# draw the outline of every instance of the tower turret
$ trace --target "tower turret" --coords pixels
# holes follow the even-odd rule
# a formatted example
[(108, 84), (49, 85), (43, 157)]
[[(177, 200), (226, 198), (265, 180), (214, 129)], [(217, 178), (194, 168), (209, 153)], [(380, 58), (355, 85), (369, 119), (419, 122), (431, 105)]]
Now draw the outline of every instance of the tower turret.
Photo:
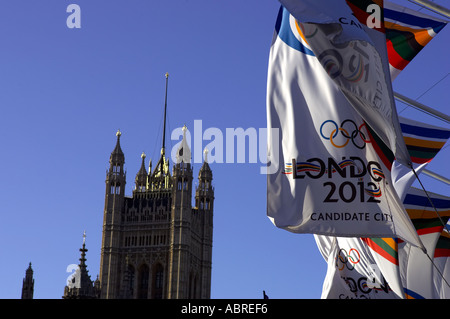
[(98, 289), (99, 285), (91, 281), (90, 275), (88, 273), (86, 262), (86, 252), (88, 251), (85, 244), (86, 234), (84, 231), (83, 238), (83, 244), (80, 250), (81, 254), (80, 262), (76, 271), (72, 278), (72, 280), (69, 285), (65, 287), (63, 299), (98, 299), (100, 295), (100, 291)]
[(171, 232), (171, 246), (174, 248), (170, 251), (168, 298), (172, 298), (176, 299), (183, 298), (188, 298), (189, 264), (191, 237), (192, 205), (192, 184), (193, 176), (191, 164), (191, 152), (186, 139), (186, 133), (187, 129), (185, 125), (183, 128), (183, 139), (177, 151), (177, 162), (173, 167), (172, 209)]
[[(172, 171), (174, 187), (174, 203), (179, 206), (181, 205), (185, 207), (191, 206), (192, 186), (192, 180), (193, 178), (191, 162), (191, 151), (187, 142), (186, 135), (187, 127), (185, 126), (182, 128), (183, 132), (183, 138), (177, 151), (176, 156), (177, 161), (173, 167), (173, 173)], [(182, 195), (182, 192), (187, 193)]]
[(120, 228), (122, 221), (122, 214), (124, 209), (126, 174), (124, 168), (125, 158), (120, 146), (120, 141), (121, 133), (120, 130), (116, 133), (117, 138), (116, 145), (109, 159), (110, 166), (106, 176), (105, 206), (104, 211), (102, 244), (100, 277), (102, 298), (117, 298), (117, 287), (119, 283), (114, 276), (110, 278), (114, 273), (118, 271), (119, 267)]
[(201, 289), (202, 293), (201, 298), (210, 298), (212, 259), (213, 224), (214, 192), (212, 184), (213, 175), (208, 162), (208, 151), (205, 147), (204, 154), (204, 162), (198, 174), (198, 186), (195, 194), (196, 208), (200, 218), (201, 216), (202, 238), (201, 249), (202, 253), (201, 274)]
[(205, 156), (204, 155), (205, 160), (199, 172), (198, 179), (198, 186), (196, 190), (195, 200), (196, 202), (196, 207), (200, 210), (211, 211), (213, 210), (214, 194), (214, 189), (212, 185), (212, 178), (213, 180), (212, 171), (208, 163), (207, 155), (209, 151), (205, 148), (204, 152)]
[(114, 195), (124, 195), (125, 190), (126, 178), (126, 173), (124, 172), (124, 168), (125, 158), (120, 145), (120, 141), (121, 133), (119, 129), (116, 134), (117, 138), (115, 147), (110, 156), (110, 161), (109, 159), (110, 166), (107, 172), (107, 177), (106, 181), (107, 187), (107, 193)]
[(135, 191), (139, 191), (142, 192), (146, 190), (147, 184), (147, 179), (148, 175), (147, 171), (145, 167), (145, 160), (146, 156), (144, 152), (141, 155), (142, 161), (140, 169), (137, 174), (135, 180)]
[(22, 294), (21, 299), (33, 299), (34, 289), (34, 287), (33, 270), (31, 266), (31, 261), (26, 271), (26, 275), (24, 279), (23, 280)]

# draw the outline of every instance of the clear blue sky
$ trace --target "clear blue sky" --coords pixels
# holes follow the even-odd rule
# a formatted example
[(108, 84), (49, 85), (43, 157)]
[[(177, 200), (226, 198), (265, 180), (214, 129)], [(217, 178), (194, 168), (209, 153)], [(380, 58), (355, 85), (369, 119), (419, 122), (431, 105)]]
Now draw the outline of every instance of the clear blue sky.
[[(215, 127), (225, 132), (225, 128), (266, 128), (266, 79), (269, 50), (279, 3), (275, 0), (182, 0), (162, 1), (124, 0), (106, 1), (64, 0), (19, 1), (5, 0), (0, 3), (0, 109), (1, 141), (0, 242), (0, 298), (20, 298), (23, 276), (30, 260), (33, 266), (35, 281), (35, 298), (61, 298), (68, 275), (66, 267), (79, 262), (83, 230), (87, 232), (87, 264), (91, 278), (95, 279), (99, 271), (106, 170), (110, 154), (115, 145), (117, 128), (122, 131), (121, 144), (125, 155), (127, 174), (126, 194), (131, 194), (143, 151), (156, 162), (160, 150), (164, 97), (164, 73), (170, 73), (168, 105), (168, 138), (172, 130), (185, 124), (191, 129), (195, 120), (202, 120), (203, 130)], [(261, 163), (249, 163), (244, 164), (230, 163), (211, 163), (214, 175), (215, 195), (212, 287), (211, 298), (261, 298), (264, 289), (271, 298), (319, 298), (327, 266), (318, 251), (312, 235), (297, 235), (275, 228), (266, 216), (266, 176), (259, 174)], [(426, 47), (394, 82), (394, 90), (412, 98), (417, 98), (439, 80), (445, 78), (418, 101), (448, 114), (450, 77), (444, 78), (449, 72), (450, 31), (447, 27)], [(448, 160), (450, 151), (448, 145), (427, 168), (450, 178)], [(73, 2), (81, 7), (81, 29), (68, 29), (66, 8)], [(446, 127), (444, 123), (413, 109), (397, 104), (403, 116)], [(428, 189), (449, 196), (450, 188), (425, 176), (422, 180)], [(408, 1), (396, 0), (401, 4), (412, 6)], [(178, 142), (167, 140), (168, 148)], [(201, 164), (194, 164), (195, 175)]]

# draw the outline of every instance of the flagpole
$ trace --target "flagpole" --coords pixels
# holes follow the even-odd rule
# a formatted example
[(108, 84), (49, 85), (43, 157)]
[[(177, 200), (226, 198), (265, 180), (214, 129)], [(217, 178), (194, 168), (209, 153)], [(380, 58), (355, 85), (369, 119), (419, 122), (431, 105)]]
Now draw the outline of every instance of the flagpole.
[(434, 3), (428, 0), (408, 0), (411, 2), (415, 3), (424, 7), (435, 12), (448, 18), (450, 18), (450, 10), (436, 3)]
[(168, 80), (169, 74), (167, 73), (165, 74), (166, 80), (165, 98), (164, 113), (164, 121), (163, 126), (164, 124), (163, 133), (162, 150), (161, 152), (163, 158), (165, 154), (165, 142), (166, 124), (166, 120), (167, 102), (167, 96), (168, 84)]
[(422, 172), (427, 175), (436, 179), (442, 182), (448, 184), (446, 185), (450, 185), (450, 179), (448, 179), (438, 174), (428, 170), (424, 169), (423, 168)]
[(421, 103), (411, 99), (399, 93), (395, 92), (394, 93), (394, 97), (398, 100), (399, 100), (416, 108), (418, 108), (448, 123), (450, 123), (450, 116), (425, 105)]

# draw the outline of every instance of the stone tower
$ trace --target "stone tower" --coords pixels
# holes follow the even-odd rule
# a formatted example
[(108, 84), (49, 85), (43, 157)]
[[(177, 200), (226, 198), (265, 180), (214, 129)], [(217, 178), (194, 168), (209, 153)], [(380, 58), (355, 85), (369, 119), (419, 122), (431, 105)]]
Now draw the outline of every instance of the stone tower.
[(21, 299), (33, 299), (34, 287), (33, 270), (31, 266), (31, 261), (26, 271), (26, 275), (24, 279), (23, 278), (23, 283)]
[[(213, 213), (214, 191), (211, 184), (212, 173), (206, 160), (200, 170), (198, 180), (198, 186), (195, 192), (195, 207), (193, 207), (193, 168), (191, 164), (191, 154), (186, 138), (186, 127), (183, 128), (183, 139), (177, 151), (177, 160), (170, 174), (169, 161), (165, 155), (165, 120), (161, 155), (153, 169), (150, 159), (148, 172), (145, 163), (146, 156), (142, 152), (140, 168), (135, 177), (135, 185), (131, 196), (125, 196), (126, 175), (124, 171), (125, 158), (120, 146), (120, 132), (117, 133), (116, 145), (110, 157), (109, 168), (106, 174), (106, 188), (100, 268), (101, 298), (138, 298), (142, 299), (210, 298), (211, 280), (212, 246)], [(166, 76), (166, 108), (167, 106), (167, 74)]]

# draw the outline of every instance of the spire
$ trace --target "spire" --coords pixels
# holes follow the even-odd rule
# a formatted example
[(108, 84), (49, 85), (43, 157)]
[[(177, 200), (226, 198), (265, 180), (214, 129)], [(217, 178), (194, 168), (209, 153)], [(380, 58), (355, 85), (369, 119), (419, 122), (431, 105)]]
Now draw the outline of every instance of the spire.
[(26, 275), (24, 279), (23, 280), (22, 294), (21, 298), (24, 299), (33, 299), (34, 287), (33, 270), (31, 266), (31, 261), (26, 271)]
[(163, 133), (162, 148), (161, 152), (161, 156), (164, 157), (165, 153), (165, 139), (166, 125), (166, 121), (167, 103), (167, 98), (168, 84), (168, 80), (169, 74), (167, 73), (165, 74), (166, 80), (165, 99), (164, 114)]
[(86, 248), (86, 233), (84, 230), (83, 237), (83, 242), (82, 247), (80, 250), (81, 254), (80, 263), (72, 279), (72, 283), (68, 286), (65, 287), (63, 299), (87, 299), (98, 298), (99, 294), (99, 283), (95, 284), (91, 280), (90, 276), (88, 273), (86, 262), (86, 252), (88, 251)]
[(116, 163), (124, 163), (124, 154), (120, 146), (120, 141), (121, 133), (119, 129), (116, 134), (117, 138), (117, 141), (114, 149), (110, 157), (110, 162), (111, 164)]
[(167, 102), (168, 79), (169, 75), (168, 73), (165, 74), (166, 80), (166, 86), (165, 99), (164, 114), (163, 137), (161, 153), (161, 156), (157, 164), (156, 164), (154, 172), (151, 175), (149, 179), (149, 187), (152, 189), (166, 189), (170, 187), (170, 179), (169, 164), (169, 160), (165, 156), (165, 140), (166, 124)]
[(89, 251), (85, 248), (86, 232), (87, 231), (84, 231), (83, 236), (83, 241), (82, 248), (80, 250), (81, 254), (80, 263), (79, 265), (82, 272), (83, 272), (83, 268), (86, 272), (86, 263), (85, 265), (86, 260), (85, 255), (86, 257), (86, 252)]
[(187, 128), (185, 124), (182, 129), (183, 131), (183, 138), (177, 151), (177, 155), (176, 156), (177, 160), (177, 164), (182, 162), (186, 163), (190, 163), (191, 161), (191, 151), (187, 142), (186, 135)]
[(207, 148), (205, 146), (204, 153), (204, 162), (202, 166), (199, 171), (199, 178), (203, 177), (207, 178), (212, 179), (212, 172), (208, 163), (208, 159), (207, 156), (209, 152)]
[(144, 152), (143, 151), (141, 155), (142, 161), (140, 169), (137, 174), (135, 180), (135, 190), (143, 191), (146, 189), (147, 179), (147, 171), (145, 167), (145, 160), (146, 156)]
[(206, 147), (204, 150), (204, 162), (202, 166), (199, 171), (198, 180), (199, 185), (196, 190), (196, 194), (195, 198), (196, 202), (196, 207), (201, 210), (208, 211), (213, 211), (214, 193), (214, 189), (212, 185), (212, 178), (213, 180), (212, 172), (209, 166), (208, 161), (208, 150)]

